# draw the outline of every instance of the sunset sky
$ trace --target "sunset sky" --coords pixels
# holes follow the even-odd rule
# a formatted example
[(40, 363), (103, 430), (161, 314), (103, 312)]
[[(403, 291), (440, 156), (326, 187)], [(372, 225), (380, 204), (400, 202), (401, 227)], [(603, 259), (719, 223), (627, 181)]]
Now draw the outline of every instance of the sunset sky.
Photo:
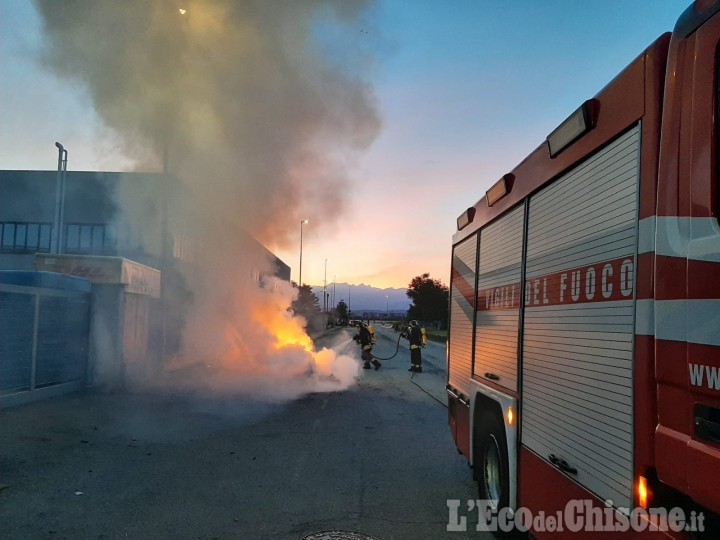
[[(660, 34), (670, 30), (690, 0), (380, 0), (370, 6), (358, 28), (343, 28), (356, 49), (372, 53), (372, 61), (364, 66), (382, 125), (371, 146), (346, 165), (350, 184), (346, 189), (346, 209), (330, 223), (332, 198), (307, 213), (308, 224), (303, 226), (303, 282), (321, 286), (327, 262), (327, 281), (405, 288), (413, 276), (426, 272), (448, 283), (451, 241), (457, 216), (484, 195), (485, 190), (529, 153), (583, 101), (593, 96)], [(40, 20), (31, 0), (0, 0), (0, 169), (54, 169), (58, 160), (54, 142), (61, 141), (69, 151), (68, 170), (131, 171), (136, 163), (120, 149), (115, 133), (98, 118), (82, 85), (47, 72), (35, 59), (43, 36)], [(300, 244), (300, 220), (278, 246), (268, 246), (292, 267), (292, 278), (297, 281)], [(311, 186), (313, 178), (302, 180)]]

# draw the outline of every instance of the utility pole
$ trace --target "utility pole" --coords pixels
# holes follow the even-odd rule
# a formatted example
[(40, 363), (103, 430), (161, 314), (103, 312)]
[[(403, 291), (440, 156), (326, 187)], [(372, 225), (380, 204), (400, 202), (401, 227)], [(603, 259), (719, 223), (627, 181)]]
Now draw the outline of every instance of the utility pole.
[(51, 237), (51, 253), (60, 254), (62, 250), (62, 231), (64, 216), (65, 187), (68, 153), (61, 143), (57, 142), (54, 144), (58, 149), (58, 166), (56, 182), (56, 194), (54, 220)]
[(324, 311), (326, 314), (328, 310), (327, 293), (327, 257), (325, 260), (324, 281), (324, 285), (323, 289), (324, 293)]
[(300, 221), (300, 253), (299, 270), (299, 274), (298, 287), (302, 287), (302, 262), (303, 240), (303, 224), (307, 224), (309, 220), (305, 219)]

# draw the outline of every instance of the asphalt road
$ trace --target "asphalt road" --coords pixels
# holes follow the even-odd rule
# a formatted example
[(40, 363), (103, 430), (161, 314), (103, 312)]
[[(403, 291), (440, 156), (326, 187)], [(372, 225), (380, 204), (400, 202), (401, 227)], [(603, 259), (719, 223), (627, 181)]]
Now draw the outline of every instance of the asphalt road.
[[(447, 532), (448, 499), (473, 500), (477, 493), (464, 459), (457, 454), (447, 428), (447, 411), (444, 404), (444, 345), (430, 344), (425, 350), (425, 373), (410, 377), (408, 346), (401, 346), (397, 357), (384, 362), (381, 371), (360, 370), (357, 384), (342, 392), (312, 394), (284, 404), (269, 404), (236, 397), (217, 399), (173, 395), (81, 393), (0, 411), (0, 539), (214, 539), (300, 539), (313, 532), (336, 530), (360, 531), (381, 540), (408, 539), (482, 538), (474, 529), (476, 519), (468, 515), (468, 532)], [(396, 350), (397, 334), (378, 328), (377, 356), (388, 357)], [(334, 330), (334, 341), (346, 343), (347, 353), (360, 356), (348, 329)]]

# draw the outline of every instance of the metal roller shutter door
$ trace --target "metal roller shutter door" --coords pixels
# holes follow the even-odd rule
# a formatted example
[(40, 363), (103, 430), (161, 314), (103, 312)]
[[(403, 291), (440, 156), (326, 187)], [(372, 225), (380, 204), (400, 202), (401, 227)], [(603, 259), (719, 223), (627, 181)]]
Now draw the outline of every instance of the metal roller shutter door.
[[(634, 337), (633, 267), (637, 243), (637, 198), (639, 171), (639, 125), (530, 199), (525, 290), (531, 293), (526, 299), (523, 345), (523, 404), (522, 443), (545, 459), (552, 453), (565, 460), (579, 472), (573, 478), (602, 499), (611, 499), (616, 507), (632, 507), (632, 428), (632, 361)], [(612, 289), (611, 279), (616, 280), (615, 287), (622, 287), (622, 295)], [(621, 266), (613, 266), (607, 261), (621, 261)], [(553, 289), (548, 283), (562, 284)]]
[(475, 234), (457, 245), (453, 251), (451, 290), (449, 339), (448, 347), (449, 359), (450, 384), (468, 396), (472, 365), (472, 342), (474, 309), (476, 296), (475, 285), (477, 250), (477, 235)]
[(519, 310), (521, 295), (520, 289), (524, 215), (524, 206), (520, 206), (481, 231), (481, 238), (478, 283), (478, 300), (476, 324), (475, 359), (475, 374), (482, 376), (488, 373), (498, 377), (497, 383), (513, 391), (517, 391), (517, 355)]

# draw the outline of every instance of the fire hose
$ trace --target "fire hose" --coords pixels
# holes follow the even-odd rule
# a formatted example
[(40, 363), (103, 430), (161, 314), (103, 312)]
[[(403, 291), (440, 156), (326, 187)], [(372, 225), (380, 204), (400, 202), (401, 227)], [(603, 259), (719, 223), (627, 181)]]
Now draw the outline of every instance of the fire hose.
[(386, 358), (378, 357), (371, 353), (371, 354), (376, 360), (380, 360), (384, 361), (389, 360), (393, 358), (398, 354), (399, 350), (399, 346), (400, 340), (403, 336), (403, 333), (400, 333), (398, 337), (396, 350), (394, 354), (391, 356)]

